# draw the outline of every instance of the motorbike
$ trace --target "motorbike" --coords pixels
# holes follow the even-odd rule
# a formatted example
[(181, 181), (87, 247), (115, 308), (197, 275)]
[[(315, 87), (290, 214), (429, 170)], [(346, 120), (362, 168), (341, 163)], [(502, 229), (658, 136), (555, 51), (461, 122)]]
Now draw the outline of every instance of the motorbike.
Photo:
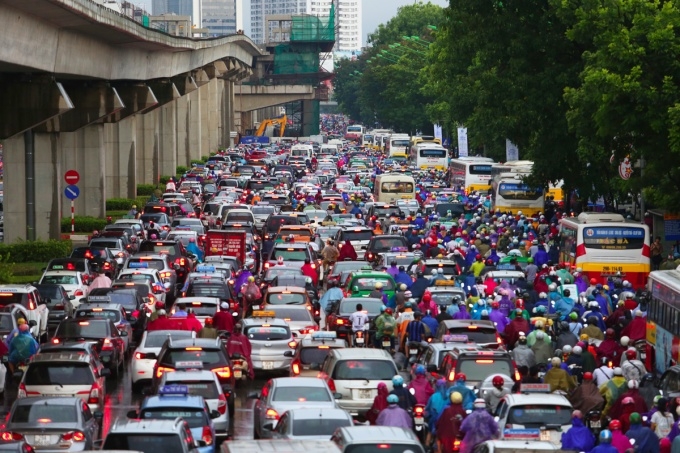
[(231, 361), (233, 369), (234, 377), (237, 381), (243, 381), (247, 380), (249, 370), (248, 363), (245, 357), (240, 354), (235, 354), (229, 357)]
[(390, 335), (383, 335), (380, 342), (381, 348), (389, 352), (391, 351), (392, 347), (392, 340)]
[(353, 346), (356, 347), (366, 347), (369, 337), (369, 325), (365, 323), (363, 330), (354, 333)]
[(597, 410), (590, 410), (586, 415), (585, 420), (585, 424), (587, 428), (591, 431), (596, 438), (602, 430), (606, 427), (604, 423), (608, 424), (607, 420), (602, 421), (602, 415), (601, 411)]
[(646, 359), (646, 341), (647, 340), (643, 339), (642, 340), (638, 340), (634, 342), (633, 346), (634, 346), (638, 353), (639, 360), (643, 362), (644, 363)]
[(420, 345), (416, 342), (408, 342), (407, 347), (407, 352), (408, 362), (410, 363), (414, 363), (419, 352)]
[(424, 445), (427, 436), (427, 432), (428, 426), (425, 420), (424, 416), (425, 410), (425, 406), (421, 404), (415, 404), (413, 411), (414, 431), (420, 442)]

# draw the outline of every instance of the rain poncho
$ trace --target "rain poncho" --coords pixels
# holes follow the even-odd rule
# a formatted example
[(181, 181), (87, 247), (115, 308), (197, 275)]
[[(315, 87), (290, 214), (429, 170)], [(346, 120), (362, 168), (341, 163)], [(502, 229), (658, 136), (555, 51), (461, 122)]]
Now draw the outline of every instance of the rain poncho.
[(397, 266), (396, 265), (392, 265), (385, 271), (394, 278), (395, 277), (399, 274), (399, 270)]
[(627, 449), (632, 447), (630, 440), (626, 435), (619, 430), (612, 430), (612, 441), (611, 445), (615, 447), (618, 453), (625, 453)]
[(375, 425), (380, 412), (388, 406), (387, 399), (389, 392), (388, 388), (384, 382), (379, 382), (377, 389), (378, 393), (374, 400), (370, 410), (366, 414), (366, 418), (370, 423), (371, 425)]
[(536, 339), (534, 345), (530, 347), (534, 353), (536, 364), (548, 364), (553, 356), (553, 349), (550, 340), (547, 336), (544, 336), (542, 340)]
[(576, 388), (573, 394), (569, 395), (568, 399), (570, 400), (574, 409), (580, 410), (583, 414), (587, 414), (590, 410), (601, 410), (604, 406), (605, 402), (597, 387), (593, 381), (584, 380), (581, 385)]
[(641, 424), (632, 424), (630, 428), (626, 433), (626, 436), (630, 439), (634, 439), (636, 451), (647, 453), (659, 453), (659, 440), (655, 433), (650, 428), (642, 426)]
[(475, 394), (464, 384), (466, 383), (462, 380), (457, 380), (453, 386), (449, 387), (447, 394), (447, 399), (453, 392), (458, 392), (462, 395), (463, 399), (462, 404), (465, 410), (472, 410), (474, 407)]
[(452, 404), (445, 408), (437, 423), (437, 437), (440, 442), (440, 453), (453, 453), (453, 448), (455, 440), (460, 436), (462, 422), (466, 416), (466, 413), (461, 404)]
[(421, 375), (417, 375), (416, 378), (409, 383), (407, 388), (409, 389), (413, 388), (415, 392), (415, 397), (417, 405), (418, 404), (426, 405), (433, 394), (434, 390), (432, 386), (426, 376)]
[(405, 272), (404, 271), (400, 271), (394, 278), (397, 285), (403, 284), (407, 285), (406, 286), (408, 290), (413, 285), (413, 281), (409, 275)]
[(27, 361), (31, 357), (38, 351), (38, 344), (34, 338), (30, 335), (30, 330), (21, 332), (13, 338), (9, 346), (9, 362), (16, 364), (23, 361)]
[(416, 278), (416, 281), (411, 285), (410, 290), (412, 293), (413, 298), (418, 299), (422, 298), (424, 293), (430, 285), (430, 280), (424, 277)]
[(191, 242), (187, 245), (186, 250), (189, 252), (193, 254), (197, 257), (198, 261), (201, 262), (203, 261), (203, 253), (195, 242)]
[(321, 298), (319, 302), (320, 306), (324, 311), (328, 312), (328, 304), (332, 301), (341, 301), (344, 297), (343, 291), (340, 288), (334, 287), (328, 290)]
[(494, 323), (499, 334), (503, 334), (506, 328), (509, 323), (507, 317), (498, 309), (492, 309), (489, 314), (489, 319)]
[(524, 366), (530, 368), (536, 364), (534, 352), (525, 344), (519, 344), (512, 350), (511, 354), (517, 366), (517, 367)]
[(561, 440), (562, 446), (562, 450), (572, 450), (588, 452), (593, 449), (595, 442), (595, 438), (591, 431), (584, 425), (582, 419), (577, 417), (572, 417), (572, 426), (569, 430), (562, 434)]
[(471, 308), (470, 315), (471, 319), (476, 320), (480, 320), (482, 316), (482, 311), (487, 310), (489, 310), (488, 309), (484, 303), (480, 300), (481, 303), (477, 303)]
[(376, 425), (383, 426), (400, 427), (406, 429), (412, 429), (413, 421), (407, 411), (395, 404), (391, 404), (380, 412), (376, 421)]
[(434, 428), (439, 417), (445, 408), (449, 404), (449, 400), (447, 392), (447, 382), (443, 379), (439, 379), (436, 383), (436, 388), (426, 405), (425, 411), (431, 433), (434, 432)]
[[(461, 305), (462, 309), (459, 309), (459, 311), (454, 313), (452, 316), (453, 319), (471, 319), (471, 316), (464, 305)], [(481, 310), (480, 312), (480, 319), (481, 317)]]
[(498, 425), (492, 416), (484, 409), (477, 409), (469, 415), (462, 423), (461, 428), (465, 435), (461, 443), (460, 453), (473, 453), (474, 447), (486, 441), (494, 438), (498, 435), (499, 429)]
[(238, 293), (240, 293), (242, 287), (248, 283), (248, 278), (253, 275), (251, 273), (248, 269), (244, 269), (240, 274), (236, 280), (234, 287), (238, 295)]

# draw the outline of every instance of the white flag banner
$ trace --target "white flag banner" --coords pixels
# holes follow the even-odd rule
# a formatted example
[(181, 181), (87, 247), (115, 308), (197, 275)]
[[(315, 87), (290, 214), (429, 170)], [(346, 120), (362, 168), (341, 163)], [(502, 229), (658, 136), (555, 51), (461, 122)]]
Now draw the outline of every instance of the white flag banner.
[(468, 157), (468, 149), (467, 128), (461, 127), (457, 128), (458, 136), (458, 148), (459, 152), (458, 153), (459, 157)]
[(513, 144), (510, 140), (506, 139), (506, 161), (515, 161), (519, 160), (519, 153), (517, 145)]
[(438, 124), (434, 124), (434, 137), (440, 139), (438, 140), (443, 140), (442, 127), (442, 126)]

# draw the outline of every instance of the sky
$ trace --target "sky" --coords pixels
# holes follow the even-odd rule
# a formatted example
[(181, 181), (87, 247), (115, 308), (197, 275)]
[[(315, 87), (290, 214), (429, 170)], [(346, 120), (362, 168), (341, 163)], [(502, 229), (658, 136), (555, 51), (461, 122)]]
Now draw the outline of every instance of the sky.
[[(419, 0), (363, 0), (363, 14), (362, 34), (363, 44), (366, 45), (366, 39), (368, 34), (373, 33), (380, 23), (384, 23), (388, 21), (397, 14), (398, 8), (405, 5), (415, 3)], [(449, 0), (430, 0), (431, 3), (444, 7), (448, 6)]]

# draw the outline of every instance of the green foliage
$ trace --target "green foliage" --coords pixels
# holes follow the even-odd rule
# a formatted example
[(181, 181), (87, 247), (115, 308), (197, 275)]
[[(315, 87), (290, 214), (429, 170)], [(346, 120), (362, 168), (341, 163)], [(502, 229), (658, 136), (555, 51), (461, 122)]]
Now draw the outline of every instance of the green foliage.
[(14, 279), (14, 263), (10, 259), (10, 253), (8, 252), (6, 253), (0, 253), (0, 284), (6, 284), (13, 283)]
[(375, 32), (368, 35), (368, 42), (374, 47), (386, 46), (396, 42), (400, 42), (404, 36), (418, 36), (422, 37), (428, 35), (430, 30), (427, 26), (431, 25), (437, 27), (442, 23), (443, 18), (443, 8), (430, 2), (425, 3), (415, 3), (406, 5), (399, 8), (397, 14), (385, 24), (380, 24)]
[[(167, 184), (171, 177), (175, 177), (177, 176), (172, 176), (164, 175), (159, 178), (159, 183), (163, 185)], [(154, 189), (155, 191), (155, 187), (154, 185)], [(150, 193), (149, 195), (151, 195)], [(153, 194), (153, 191), (152, 192)]]
[(126, 210), (130, 210), (133, 204), (137, 204), (135, 200), (126, 199), (118, 198), (115, 198), (106, 200), (106, 210), (109, 211), (118, 210), (116, 211)]
[[(90, 233), (94, 230), (102, 230), (106, 224), (106, 220), (95, 217), (87, 216), (75, 216), (75, 232), (82, 233)], [(71, 233), (71, 221), (70, 217), (65, 217), (61, 219), (61, 233)]]
[(201, 156), (201, 162), (204, 163), (208, 161), (210, 156)]
[(73, 246), (71, 240), (50, 240), (48, 241), (21, 241), (10, 244), (0, 244), (0, 255), (3, 259), (0, 259), (0, 278), (2, 278), (2, 264), (9, 264), (10, 256), (12, 261), (17, 263), (34, 262), (46, 262), (54, 258), (65, 257), (70, 255)]
[(138, 184), (137, 187), (137, 195), (140, 196), (149, 196), (153, 193), (156, 188), (157, 187), (153, 184)]
[(176, 169), (176, 173), (177, 175), (181, 175), (189, 171), (189, 167), (183, 166), (177, 166)]

